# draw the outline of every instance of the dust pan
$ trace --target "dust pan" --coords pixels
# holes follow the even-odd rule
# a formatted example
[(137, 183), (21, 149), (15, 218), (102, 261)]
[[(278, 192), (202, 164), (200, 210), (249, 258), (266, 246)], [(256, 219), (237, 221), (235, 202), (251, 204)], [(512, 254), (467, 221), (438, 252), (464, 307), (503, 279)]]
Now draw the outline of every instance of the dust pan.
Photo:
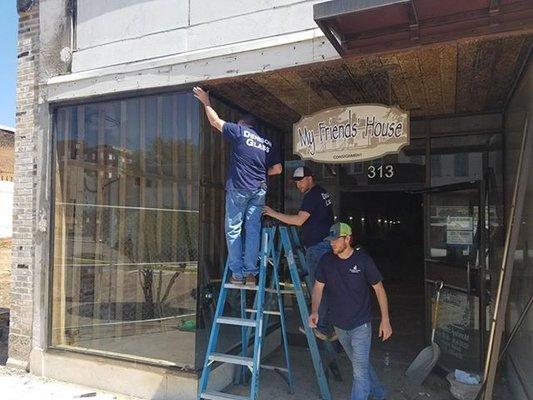
[(440, 348), (434, 340), (437, 322), (440, 298), (440, 293), (444, 285), (442, 281), (437, 281), (436, 286), (437, 290), (436, 297), (434, 315), (432, 326), (431, 345), (423, 349), (414, 360), (406, 371), (406, 375), (409, 379), (411, 381), (417, 385), (421, 385), (430, 373), (436, 364), (440, 356)]

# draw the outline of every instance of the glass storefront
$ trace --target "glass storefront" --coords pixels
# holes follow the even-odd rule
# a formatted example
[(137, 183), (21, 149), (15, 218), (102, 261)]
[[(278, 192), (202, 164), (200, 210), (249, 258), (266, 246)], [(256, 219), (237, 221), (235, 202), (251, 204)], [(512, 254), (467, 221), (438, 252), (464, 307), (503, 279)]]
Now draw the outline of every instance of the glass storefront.
[[(224, 215), (224, 183), (230, 146), (218, 134), (214, 134), (196, 100), (188, 93), (173, 93), (62, 107), (55, 109), (54, 135), (55, 211), (51, 346), (193, 369), (201, 368), (225, 260)], [(360, 163), (330, 165), (312, 164), (318, 181), (333, 193), (338, 217), (351, 223), (357, 235), (378, 233), (390, 237), (400, 224), (406, 229), (413, 219), (412, 231), (422, 234), (422, 203), (427, 210), (427, 256), (435, 263), (423, 266), (422, 236), (416, 241), (419, 270), (413, 276), (441, 275), (445, 264), (453, 264), (453, 271), (489, 265), (481, 262), (477, 246), (481, 211), (488, 238), (501, 202), (500, 180), (492, 182), (487, 171), (497, 178), (501, 176), (501, 134), (488, 134), (425, 136), (418, 123), (417, 135), (399, 153)], [(441, 336), (461, 325), (472, 339), (468, 357), (472, 367), (478, 360), (484, 344), (478, 338), (483, 328), (477, 289), (469, 280), (469, 273), (461, 273), (458, 283), (448, 281), (443, 296), (448, 306), (443, 308)], [(275, 177), (270, 180), (269, 206), (296, 212), (302, 196), (290, 181)], [(490, 195), (482, 199), (478, 190), (467, 189), (461, 198), (457, 192), (423, 195), (424, 188), (484, 181)], [(239, 349), (240, 329), (230, 326), (222, 329), (220, 350), (225, 352)], [(236, 121), (241, 113), (214, 98), (214, 106), (224, 120)], [(401, 200), (412, 205), (417, 218), (401, 215), (393, 208)], [(239, 315), (239, 299), (230, 297), (226, 305), (228, 315)], [(304, 161), (288, 159), (285, 163), (285, 177), (289, 176)], [(279, 144), (283, 135), (273, 127), (259, 126)], [(373, 214), (369, 207), (373, 191), (383, 193)], [(427, 310), (431, 313), (433, 288), (429, 283), (425, 290)], [(369, 195), (366, 205), (357, 212), (352, 197), (364, 200), (362, 191)], [(443, 357), (452, 356), (460, 350), (451, 346)], [(384, 212), (385, 203), (391, 205), (391, 210)]]
[[(196, 99), (188, 93), (175, 93), (63, 107), (55, 109), (54, 136), (55, 209), (51, 346), (139, 361), (197, 369), (201, 368), (225, 260), (224, 216), (225, 174), (228, 164), (229, 145), (218, 133), (214, 134)], [(223, 328), (220, 347), (225, 351), (237, 348), (240, 342), (240, 329), (230, 326)], [(283, 179), (278, 177), (269, 182), (269, 204), (281, 208)], [(214, 98), (213, 102), (223, 120), (237, 121), (241, 113)], [(240, 310), (238, 298), (229, 297), (228, 316)], [(272, 128), (260, 125), (274, 140), (279, 142), (279, 132)]]
[(199, 106), (189, 93), (174, 93), (56, 108), (55, 113), (54, 136), (54, 255), (53, 263), (51, 346), (191, 367), (195, 361), (195, 336), (199, 214)]

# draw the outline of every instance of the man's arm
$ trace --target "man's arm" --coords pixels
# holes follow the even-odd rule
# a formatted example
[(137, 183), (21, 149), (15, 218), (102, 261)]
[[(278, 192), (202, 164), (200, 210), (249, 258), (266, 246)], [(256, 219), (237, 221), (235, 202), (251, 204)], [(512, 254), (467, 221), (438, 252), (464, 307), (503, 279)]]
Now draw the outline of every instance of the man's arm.
[(210, 103), (209, 94), (200, 87), (194, 87), (193, 92), (194, 96), (204, 105), (207, 117), (211, 125), (216, 129), (221, 132), (225, 121), (219, 118), (218, 114), (216, 112), (212, 107)]
[(268, 169), (268, 174), (269, 176), (281, 174), (283, 169), (281, 163), (277, 163)]
[(266, 215), (276, 219), (284, 223), (289, 225), (302, 226), (307, 220), (310, 216), (309, 212), (303, 211), (299, 211), (297, 215), (284, 214), (280, 212), (274, 210), (267, 206), (263, 206), (263, 215)]
[(319, 281), (315, 281), (312, 294), (312, 302), (311, 313), (308, 320), (309, 326), (312, 328), (316, 328), (318, 321), (319, 316), (318, 315), (318, 310), (322, 297), (325, 284)]
[(378, 283), (372, 286), (376, 294), (380, 309), (381, 313), (381, 322), (379, 328), (379, 337), (384, 341), (390, 338), (392, 334), (392, 328), (390, 322), (388, 307), (388, 301), (386, 292), (382, 282), (378, 282)]

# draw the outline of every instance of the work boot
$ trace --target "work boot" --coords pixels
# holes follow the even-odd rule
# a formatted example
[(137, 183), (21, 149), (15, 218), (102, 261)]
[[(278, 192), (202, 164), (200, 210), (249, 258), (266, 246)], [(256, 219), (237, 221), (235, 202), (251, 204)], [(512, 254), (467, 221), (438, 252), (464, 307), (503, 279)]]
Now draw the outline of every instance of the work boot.
[(237, 278), (232, 274), (230, 278), (230, 279), (229, 283), (235, 285), (239, 286), (243, 286), (244, 284), (242, 277), (241, 279)]
[(254, 275), (250, 274), (246, 276), (245, 281), (245, 285), (248, 286), (256, 286), (256, 279)]

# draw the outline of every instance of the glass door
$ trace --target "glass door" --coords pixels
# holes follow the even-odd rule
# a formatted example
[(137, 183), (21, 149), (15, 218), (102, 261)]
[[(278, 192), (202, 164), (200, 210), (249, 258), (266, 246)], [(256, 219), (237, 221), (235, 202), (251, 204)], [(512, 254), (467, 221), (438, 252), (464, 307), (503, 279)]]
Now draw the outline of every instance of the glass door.
[(436, 282), (442, 281), (444, 286), (441, 292), (436, 334), (435, 339), (441, 349), (440, 366), (447, 370), (459, 369), (473, 371), (481, 370), (486, 329), (486, 312), (488, 299), (485, 288), (487, 273), (486, 230), (484, 200), (484, 185), (482, 181), (476, 181), (432, 188), (426, 194), (426, 232), (425, 283), (427, 318), (427, 332), (429, 337), (435, 308)]

